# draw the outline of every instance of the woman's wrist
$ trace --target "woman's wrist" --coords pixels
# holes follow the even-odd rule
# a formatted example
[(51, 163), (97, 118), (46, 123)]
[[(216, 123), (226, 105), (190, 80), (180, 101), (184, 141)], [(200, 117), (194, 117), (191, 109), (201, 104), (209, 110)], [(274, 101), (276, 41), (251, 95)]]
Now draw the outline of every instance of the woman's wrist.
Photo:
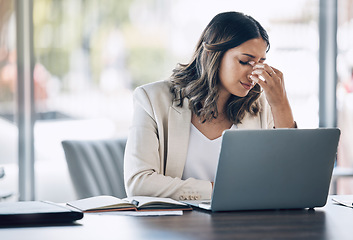
[(273, 115), (274, 123), (276, 128), (296, 128), (296, 123), (294, 120), (294, 119), (290, 105), (288, 101), (285, 101), (287, 102), (280, 105), (274, 106), (276, 107), (271, 106), (271, 110)]

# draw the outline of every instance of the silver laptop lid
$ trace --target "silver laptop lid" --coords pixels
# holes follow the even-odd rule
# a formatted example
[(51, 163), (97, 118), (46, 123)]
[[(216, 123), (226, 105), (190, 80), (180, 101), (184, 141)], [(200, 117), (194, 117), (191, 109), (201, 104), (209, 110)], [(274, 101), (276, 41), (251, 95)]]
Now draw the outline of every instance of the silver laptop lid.
[(282, 129), (260, 130), (226, 130), (223, 135), (221, 151), (216, 176), (211, 207), (213, 211), (251, 210), (262, 209), (280, 209), (311, 208), (324, 206), (326, 202), (340, 134), (340, 130), (336, 128), (326, 129)]

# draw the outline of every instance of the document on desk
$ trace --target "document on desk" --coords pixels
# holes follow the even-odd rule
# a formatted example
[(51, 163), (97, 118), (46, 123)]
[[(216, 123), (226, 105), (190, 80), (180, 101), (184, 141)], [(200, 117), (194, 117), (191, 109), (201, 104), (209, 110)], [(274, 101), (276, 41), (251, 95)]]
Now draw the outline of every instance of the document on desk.
[(337, 204), (345, 206), (351, 208), (353, 208), (353, 200), (352, 202), (353, 198), (352, 200), (340, 199), (336, 198), (332, 198), (332, 201)]
[(183, 211), (114, 211), (110, 212), (99, 212), (86, 213), (84, 214), (106, 215), (114, 215), (133, 216), (179, 216), (183, 215)]

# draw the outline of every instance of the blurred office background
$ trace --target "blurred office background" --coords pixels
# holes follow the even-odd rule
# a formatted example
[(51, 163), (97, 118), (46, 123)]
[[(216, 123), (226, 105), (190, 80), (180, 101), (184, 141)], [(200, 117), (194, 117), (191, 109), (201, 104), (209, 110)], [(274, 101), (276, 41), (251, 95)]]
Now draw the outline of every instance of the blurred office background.
[[(102, 139), (126, 136), (132, 116), (132, 91), (139, 85), (168, 78), (176, 64), (187, 62), (190, 58), (200, 34), (212, 17), (221, 11), (241, 11), (254, 17), (266, 28), (270, 36), (271, 48), (267, 56), (267, 63), (276, 67), (284, 73), (287, 91), (296, 120), (301, 128), (315, 128), (319, 126), (319, 29), (320, 0), (281, 1), (277, 0), (255, 0), (250, 2), (237, 0), (100, 0), (33, 0), (33, 36), (35, 65), (33, 75), (36, 118), (34, 126), (35, 172), (35, 198), (60, 202), (68, 201), (74, 199), (75, 195), (69, 175), (61, 142), (66, 139)], [(0, 0), (0, 167), (5, 168), (5, 175), (0, 181), (0, 190), (15, 192), (13, 199), (18, 198), (18, 129), (16, 123), (17, 76), (16, 31), (16, 24), (15, 9), (16, 0)], [(337, 162), (338, 166), (353, 167), (353, 0), (337, 0), (337, 122), (342, 131)], [(342, 194), (353, 194), (353, 182), (351, 178), (339, 179), (337, 193)]]

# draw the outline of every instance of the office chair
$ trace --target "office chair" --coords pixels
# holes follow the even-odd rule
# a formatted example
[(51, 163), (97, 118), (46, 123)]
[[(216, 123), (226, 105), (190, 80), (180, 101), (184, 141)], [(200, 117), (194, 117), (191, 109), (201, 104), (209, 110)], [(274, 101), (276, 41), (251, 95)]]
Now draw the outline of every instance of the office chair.
[(94, 140), (65, 140), (61, 142), (64, 150), (69, 171), (78, 199), (94, 196), (103, 195), (111, 195), (120, 198), (126, 197), (124, 185), (123, 169), (124, 155), (126, 141), (125, 137), (120, 139)]

